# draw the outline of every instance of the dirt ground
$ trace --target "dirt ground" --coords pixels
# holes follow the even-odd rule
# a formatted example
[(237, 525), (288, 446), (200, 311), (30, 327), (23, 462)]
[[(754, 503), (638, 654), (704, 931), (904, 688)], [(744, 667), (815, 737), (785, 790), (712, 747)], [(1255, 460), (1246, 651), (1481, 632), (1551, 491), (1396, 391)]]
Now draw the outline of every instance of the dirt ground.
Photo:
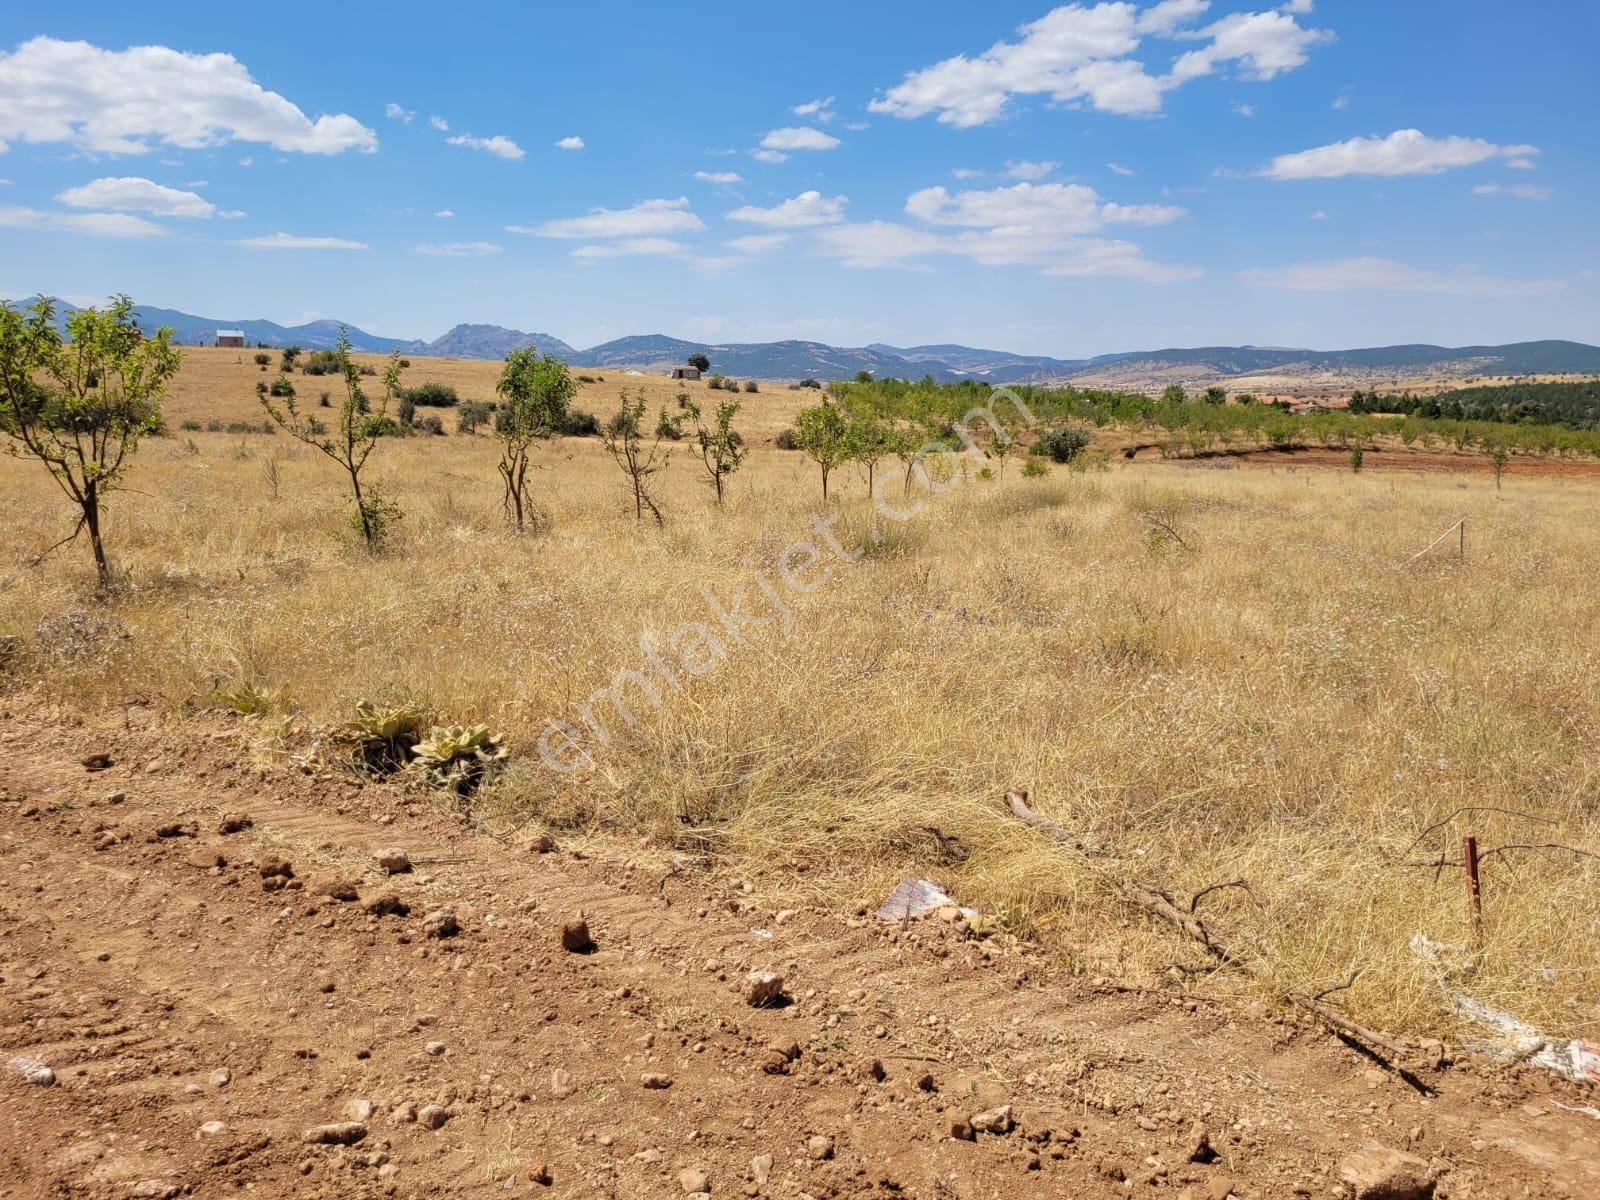
[[(136, 707), (105, 728), (61, 726), (32, 711), (0, 711), (0, 1113), (0, 1197), (379, 1196), (557, 1194), (575, 1197), (1096, 1197), (1152, 1194), (1197, 1198), (1341, 1196), (1340, 1160), (1370, 1139), (1430, 1160), (1449, 1198), (1600, 1195), (1600, 1123), (1561, 1106), (1596, 1103), (1586, 1089), (1473, 1059), (1408, 1064), (1414, 1083), (1287, 1014), (1226, 1008), (1206, 997), (1203, 979), (1162, 993), (1067, 977), (1028, 949), (981, 940), (944, 919), (892, 925), (863, 914), (771, 910), (760, 881), (630, 844), (583, 841), (541, 849), (531, 831), (508, 839), (478, 835), (438, 805), (339, 773), (257, 759), (244, 718), (173, 719)], [(749, 970), (782, 972), (785, 1002), (752, 1009), (738, 989)], [(1016, 1128), (957, 1138), (975, 1113), (1011, 1104)], [(584, 913), (595, 944), (587, 954), (562, 949), (562, 927)], [(386, 846), (406, 849), (415, 869), (387, 876), (373, 857)], [(430, 937), (428, 917), (448, 905), (460, 924), (455, 936)]]
[[(1346, 472), (1350, 470), (1349, 451), (1310, 446), (1303, 449), (1239, 448), (1171, 459), (1178, 464), (1200, 468), (1224, 468), (1232, 466), (1317, 468)], [(1492, 476), (1493, 466), (1489, 456), (1480, 452), (1459, 452), (1386, 447), (1364, 449), (1363, 471)], [(1580, 458), (1513, 456), (1504, 470), (1505, 478), (1600, 480), (1600, 461)], [(1134, 457), (1138, 461), (1161, 461), (1159, 449), (1141, 446)]]

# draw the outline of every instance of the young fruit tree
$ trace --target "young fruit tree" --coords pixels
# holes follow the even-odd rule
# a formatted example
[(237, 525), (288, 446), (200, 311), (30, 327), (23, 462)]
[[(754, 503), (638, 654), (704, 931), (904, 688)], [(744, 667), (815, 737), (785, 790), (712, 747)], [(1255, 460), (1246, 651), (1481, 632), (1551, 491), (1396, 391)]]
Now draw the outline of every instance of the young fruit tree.
[(879, 463), (894, 453), (895, 431), (875, 416), (868, 415), (851, 420), (849, 431), (846, 435), (850, 451), (850, 457), (867, 469), (867, 495), (874, 495), (872, 487)]
[(519, 533), (524, 528), (526, 513), (526, 476), (529, 468), (531, 449), (535, 442), (551, 439), (560, 427), (577, 388), (565, 362), (549, 355), (540, 358), (532, 346), (510, 351), (495, 389), (502, 401), (495, 414), (495, 434), (503, 446), (499, 468), (505, 487), (505, 507)]
[(642, 391), (634, 400), (624, 388), (620, 398), (619, 410), (601, 427), (600, 434), (605, 449), (629, 478), (633, 497), (636, 520), (642, 520), (643, 511), (648, 508), (660, 526), (664, 523), (663, 515), (650, 492), (651, 478), (665, 468), (670, 458), (670, 450), (663, 451), (660, 426), (667, 423), (664, 413), (653, 441), (647, 444), (641, 430), (646, 405)]
[(677, 398), (680, 419), (687, 418), (693, 426), (695, 443), (700, 455), (704, 472), (714, 488), (718, 505), (722, 505), (729, 479), (741, 466), (747, 452), (742, 438), (730, 425), (741, 406), (739, 400), (720, 400), (713, 421), (707, 423), (698, 404), (685, 392), (680, 392)]
[(112, 576), (103, 541), (101, 520), (107, 495), (118, 487), (141, 438), (161, 429), (161, 405), (168, 384), (179, 368), (182, 355), (171, 345), (172, 329), (164, 327), (149, 338), (141, 335), (130, 298), (117, 295), (104, 310), (82, 308), (67, 315), (65, 341), (56, 325), (54, 302), (41, 298), (22, 311), (0, 301), (0, 430), (12, 455), (38, 459), (78, 510), (77, 527), (58, 547), (87, 530), (101, 591), (111, 588)]
[(363, 487), (361, 474), (378, 440), (393, 423), (387, 414), (399, 388), (402, 369), (397, 353), (391, 355), (382, 376), (383, 391), (375, 412), (361, 385), (361, 369), (352, 357), (348, 331), (342, 327), (334, 358), (345, 382), (346, 394), (332, 433), (312, 415), (301, 413), (291, 387), (279, 406), (270, 395), (258, 397), (268, 415), (291, 436), (326, 455), (346, 471), (356, 510), (354, 521), (369, 552), (380, 551), (390, 526), (402, 516), (398, 506), (384, 498), (376, 485)]
[(838, 406), (824, 399), (820, 404), (800, 410), (796, 415), (795, 422), (794, 445), (819, 465), (821, 471), (823, 500), (827, 502), (829, 476), (833, 469), (851, 458), (852, 452), (849, 421)]

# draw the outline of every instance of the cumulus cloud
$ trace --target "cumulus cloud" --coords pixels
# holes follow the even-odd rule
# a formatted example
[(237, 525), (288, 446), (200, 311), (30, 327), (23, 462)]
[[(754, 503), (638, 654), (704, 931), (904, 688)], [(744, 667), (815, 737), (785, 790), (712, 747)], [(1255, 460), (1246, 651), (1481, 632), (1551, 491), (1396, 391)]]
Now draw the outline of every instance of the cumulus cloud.
[(1238, 273), (1239, 281), (1252, 285), (1299, 291), (1389, 291), (1497, 297), (1536, 294), (1560, 289), (1563, 285), (1559, 280), (1523, 280), (1489, 277), (1467, 267), (1451, 271), (1438, 271), (1377, 257), (1361, 257), (1343, 260), (1294, 264), (1278, 268), (1249, 270)]
[(831, 122), (836, 115), (832, 108), (834, 101), (834, 97), (830, 96), (825, 98), (811, 101), (794, 106), (790, 111), (797, 116), (814, 118), (825, 123)]
[[(1300, 25), (1291, 12), (1235, 13), (1199, 30), (1183, 28), (1208, 10), (1205, 0), (1166, 0), (1142, 11), (1127, 2), (1063, 5), (1019, 29), (1017, 41), (1000, 41), (976, 57), (958, 55), (912, 73), (868, 105), (872, 111), (910, 119), (934, 113), (940, 122), (958, 127), (980, 126), (1002, 118), (1014, 96), (1043, 95), (1058, 103), (1085, 103), (1104, 112), (1149, 116), (1161, 111), (1165, 92), (1232, 63), (1245, 78), (1265, 81), (1305, 63), (1309, 47), (1332, 36)], [(1143, 62), (1131, 56), (1147, 37), (1188, 39), (1206, 43), (1179, 56), (1165, 75), (1152, 74)]]
[(730, 171), (716, 172), (711, 172), (699, 170), (694, 173), (694, 178), (703, 182), (725, 186), (743, 182), (743, 178), (738, 173)]
[(771, 164), (778, 164), (788, 161), (789, 156), (781, 151), (770, 149), (757, 149), (750, 152), (751, 156), (758, 161)]
[(7, 227), (83, 234), (95, 236), (129, 238), (148, 238), (164, 236), (167, 232), (162, 226), (140, 217), (119, 213), (56, 213), (18, 206), (0, 206), (0, 226)]
[(956, 178), (962, 180), (970, 180), (980, 178), (985, 174), (982, 170), (962, 167), (957, 167), (952, 170), (952, 175)]
[(1042, 179), (1051, 174), (1060, 164), (1053, 161), (1022, 161), (1008, 161), (1004, 174), (1009, 178), (1028, 181), (1034, 181)]
[(485, 257), (503, 252), (501, 246), (481, 241), (473, 242), (435, 243), (424, 243), (414, 246), (412, 252), (419, 255), (442, 257)]
[(1075, 185), (1022, 183), (1011, 187), (953, 193), (944, 187), (930, 187), (911, 194), (904, 208), (920, 225), (880, 221), (839, 225), (820, 229), (816, 236), (823, 250), (851, 267), (906, 266), (932, 256), (960, 256), (984, 265), (1032, 267), (1049, 276), (1116, 276), (1155, 281), (1191, 278), (1199, 273), (1191, 268), (1151, 262), (1134, 243), (1095, 236), (1108, 226), (1118, 224), (1164, 224), (1184, 216), (1184, 210), (1165, 205), (1125, 205), (1102, 200), (1092, 187)]
[(838, 138), (811, 127), (786, 127), (769, 131), (761, 140), (762, 149), (784, 152), (795, 151), (824, 151), (833, 149), (842, 144)]
[(1535, 200), (1547, 200), (1552, 194), (1552, 188), (1533, 185), (1515, 185), (1481, 184), (1472, 189), (1474, 195), (1502, 195), (1520, 199)]
[(674, 255), (683, 253), (688, 247), (677, 241), (665, 238), (631, 238), (607, 243), (585, 245), (577, 248), (572, 253), (573, 258), (590, 259), (642, 255)]
[(747, 205), (731, 211), (727, 216), (733, 220), (779, 228), (794, 228), (836, 224), (843, 221), (843, 209), (848, 199), (843, 196), (826, 198), (817, 190), (808, 190), (773, 207), (765, 208)]
[(435, 211), (434, 216), (441, 219), (452, 219), (455, 215), (454, 211), (447, 208)]
[(653, 238), (662, 235), (697, 231), (705, 228), (703, 221), (690, 210), (687, 196), (673, 199), (648, 199), (626, 209), (617, 210), (597, 208), (582, 216), (552, 220), (535, 226), (507, 226), (508, 231), (555, 239)]
[(526, 152), (513, 140), (503, 135), (496, 135), (486, 138), (465, 134), (461, 134), (446, 139), (448, 144), (479, 150), (507, 160), (518, 160), (524, 157)]
[(441, 132), (447, 132), (450, 126), (448, 120), (438, 115), (430, 115), (429, 122), (432, 128)]
[(1397, 176), (1415, 174), (1435, 174), (1453, 168), (1473, 165), (1496, 158), (1524, 159), (1540, 152), (1531, 145), (1496, 145), (1483, 139), (1454, 136), (1434, 139), (1415, 129), (1403, 129), (1384, 137), (1355, 137), (1345, 141), (1275, 157), (1260, 174), (1282, 180), (1341, 177), (1351, 175)]
[(1109, 170), (1118, 175), (1125, 176), (1131, 176), (1135, 174), (1134, 170), (1121, 164), (1114, 162), (1108, 162), (1106, 165)]
[(147, 213), (159, 216), (201, 218), (209, 217), (217, 213), (216, 206), (194, 192), (168, 187), (143, 177), (104, 177), (60, 193), (57, 199), (70, 207), (77, 208)]
[(199, 149), (236, 141), (265, 143), (279, 150), (316, 154), (336, 154), (347, 150), (374, 151), (378, 145), (375, 133), (348, 114), (320, 115), (313, 120), (286, 97), (257, 85), (243, 64), (227, 53), (191, 54), (160, 46), (140, 46), (121, 51), (104, 50), (87, 42), (38, 37), (21, 44), (12, 54), (0, 53), (0, 152), (10, 141), (38, 143), (66, 142), (98, 154), (128, 155), (148, 153), (152, 142), (187, 149)]
[(560, 139), (555, 143), (556, 147), (563, 150), (581, 150), (585, 148), (584, 140), (578, 136), (568, 136)]
[(281, 232), (273, 234), (238, 240), (232, 244), (251, 249), (280, 250), (364, 250), (368, 248), (365, 243), (335, 237), (294, 235)]
[(407, 110), (397, 103), (391, 101), (385, 105), (385, 116), (390, 119), (400, 120), (404, 123), (410, 123), (416, 115), (414, 111)]

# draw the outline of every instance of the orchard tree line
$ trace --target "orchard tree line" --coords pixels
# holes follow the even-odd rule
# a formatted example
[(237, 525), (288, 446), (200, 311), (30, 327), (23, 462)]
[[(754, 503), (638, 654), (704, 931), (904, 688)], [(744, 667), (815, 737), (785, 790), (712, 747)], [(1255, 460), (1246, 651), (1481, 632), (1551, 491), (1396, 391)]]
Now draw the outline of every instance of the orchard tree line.
[(1524, 382), (1457, 389), (1435, 395), (1417, 396), (1409, 392), (1399, 394), (1355, 391), (1351, 396), (1349, 410), (1356, 413), (1399, 414), (1427, 419), (1456, 420), (1521, 424), (1548, 424), (1583, 430), (1600, 429), (1600, 381)]

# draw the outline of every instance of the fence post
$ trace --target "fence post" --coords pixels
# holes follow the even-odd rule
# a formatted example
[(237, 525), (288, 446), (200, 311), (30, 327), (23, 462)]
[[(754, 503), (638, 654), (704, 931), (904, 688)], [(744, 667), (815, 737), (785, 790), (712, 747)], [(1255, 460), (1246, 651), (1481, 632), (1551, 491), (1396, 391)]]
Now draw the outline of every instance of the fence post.
[(1482, 906), (1479, 867), (1478, 848), (1475, 836), (1468, 834), (1463, 839), (1463, 863), (1467, 877), (1474, 941), (1481, 946), (1482, 940)]

